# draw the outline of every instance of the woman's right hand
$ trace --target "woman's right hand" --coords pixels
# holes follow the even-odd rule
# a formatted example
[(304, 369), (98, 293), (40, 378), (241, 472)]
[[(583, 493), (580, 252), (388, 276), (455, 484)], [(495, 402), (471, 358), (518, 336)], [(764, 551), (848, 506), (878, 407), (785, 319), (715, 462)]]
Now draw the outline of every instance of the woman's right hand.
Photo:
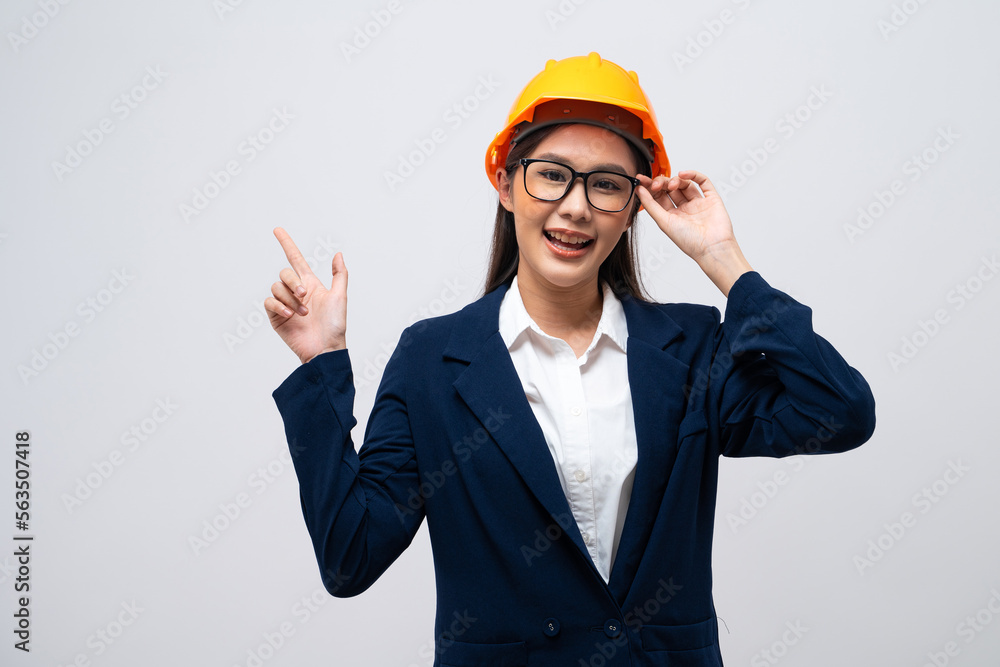
[(328, 290), (312, 271), (288, 233), (282, 227), (276, 227), (273, 232), (283, 249), (291, 267), (282, 269), (279, 275), (280, 280), (272, 285), (272, 297), (268, 297), (264, 302), (272, 327), (299, 358), (303, 364), (324, 352), (346, 348), (347, 271), (340, 251), (332, 259), (332, 285)]

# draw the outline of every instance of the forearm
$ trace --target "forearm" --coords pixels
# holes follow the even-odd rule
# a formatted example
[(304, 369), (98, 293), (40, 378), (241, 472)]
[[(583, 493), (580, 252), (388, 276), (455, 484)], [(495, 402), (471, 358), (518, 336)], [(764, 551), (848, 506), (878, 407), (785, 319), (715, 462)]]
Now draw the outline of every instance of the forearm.
[(408, 491), (419, 486), (416, 480), (416, 465), (402, 393), (401, 353), (394, 353), (384, 372), (361, 451), (356, 453), (350, 432), (357, 423), (353, 413), (355, 393), (352, 368), (347, 349), (319, 355), (294, 371), (273, 394), (282, 416), (300, 490), (301, 508), (324, 579), (336, 581), (336, 586), (327, 585), (328, 592), (340, 598), (360, 594), (373, 583), (409, 543), (424, 517), (422, 504), (415, 509), (405, 506)]
[[(344, 359), (324, 359), (322, 366), (315, 362), (302, 364), (272, 394), (283, 420), (286, 437), (298, 481), (301, 509), (322, 569), (332, 569), (340, 573), (346, 566), (341, 562), (347, 554), (340, 550), (353, 542), (353, 535), (359, 527), (358, 504), (351, 496), (357, 484), (357, 456), (350, 434), (355, 422), (353, 415), (354, 388), (348, 360), (344, 351)], [(329, 384), (320, 368), (329, 370), (344, 367), (346, 371), (338, 374), (341, 382)], [(333, 537), (335, 524), (340, 535)]]
[(755, 272), (742, 280), (731, 294), (721, 332), (722, 338), (715, 362), (720, 367), (710, 376), (720, 378), (713, 392), (724, 429), (724, 453), (728, 455), (779, 456), (794, 453), (816, 453), (844, 451), (858, 446), (870, 438), (874, 427), (874, 402), (869, 385), (857, 370), (851, 367), (833, 346), (812, 329), (812, 309), (770, 286)]

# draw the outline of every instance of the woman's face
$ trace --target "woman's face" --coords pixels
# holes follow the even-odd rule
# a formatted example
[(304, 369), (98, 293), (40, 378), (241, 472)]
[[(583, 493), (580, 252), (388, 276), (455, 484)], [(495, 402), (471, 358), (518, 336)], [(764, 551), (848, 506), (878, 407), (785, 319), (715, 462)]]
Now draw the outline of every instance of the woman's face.
[[(576, 179), (569, 193), (559, 201), (544, 201), (533, 198), (524, 189), (524, 169), (519, 165), (509, 174), (501, 168), (498, 175), (500, 201), (503, 206), (514, 214), (516, 236), (519, 253), (518, 278), (519, 284), (529, 280), (535, 284), (551, 288), (572, 288), (596, 280), (600, 266), (612, 251), (629, 224), (628, 218), (634, 203), (631, 199), (623, 211), (612, 213), (599, 210), (590, 205), (585, 194), (583, 179)], [(620, 172), (633, 177), (637, 171), (632, 152), (624, 139), (611, 131), (591, 124), (564, 124), (546, 136), (527, 157), (558, 161), (582, 173), (597, 169)], [(566, 249), (553, 234), (557, 234), (569, 241), (588, 241), (587, 245), (577, 250)]]

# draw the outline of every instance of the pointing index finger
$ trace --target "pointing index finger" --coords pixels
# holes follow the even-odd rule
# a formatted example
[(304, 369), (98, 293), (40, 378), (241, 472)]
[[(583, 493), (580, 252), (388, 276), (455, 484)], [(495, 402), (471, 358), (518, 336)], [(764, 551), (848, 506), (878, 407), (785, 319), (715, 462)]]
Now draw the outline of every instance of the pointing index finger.
[(291, 266), (300, 277), (312, 274), (310, 267), (288, 233), (282, 227), (277, 227), (272, 231), (281, 245)]

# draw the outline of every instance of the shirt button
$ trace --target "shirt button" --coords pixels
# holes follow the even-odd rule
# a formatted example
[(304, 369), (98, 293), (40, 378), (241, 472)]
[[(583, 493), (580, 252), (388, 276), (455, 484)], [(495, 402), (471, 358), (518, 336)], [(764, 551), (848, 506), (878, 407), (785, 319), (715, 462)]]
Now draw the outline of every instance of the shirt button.
[(585, 471), (581, 469), (577, 469), (575, 473), (575, 477), (578, 482), (583, 482), (587, 478)]
[(557, 619), (553, 618), (549, 618), (544, 621), (543, 628), (543, 632), (546, 636), (553, 637), (557, 635), (559, 631), (559, 623)]
[(586, 532), (582, 532), (581, 536), (585, 544), (589, 545), (590, 543), (590, 537), (588, 533)]
[(572, 406), (571, 411), (572, 415), (577, 416), (581, 414), (581, 408), (578, 406)]
[(605, 622), (604, 629), (606, 635), (612, 638), (617, 637), (620, 633), (620, 623), (615, 619), (610, 619)]

